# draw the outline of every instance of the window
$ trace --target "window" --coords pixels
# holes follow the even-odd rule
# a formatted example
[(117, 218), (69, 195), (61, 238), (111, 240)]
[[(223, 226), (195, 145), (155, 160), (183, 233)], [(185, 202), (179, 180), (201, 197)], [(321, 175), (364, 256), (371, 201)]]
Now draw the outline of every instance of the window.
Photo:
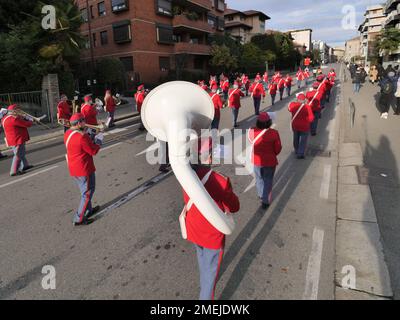
[(265, 21), (260, 21), (260, 28), (261, 30), (265, 30)]
[(218, 10), (223, 12), (224, 10), (225, 12), (225, 1), (223, 0), (215, 0), (215, 4), (214, 7)]
[(105, 16), (106, 14), (105, 2), (104, 1), (99, 3), (98, 4), (98, 15), (101, 16)]
[(91, 19), (94, 19), (95, 17), (93, 13), (93, 7), (91, 4), (90, 9), (90, 13)]
[(96, 47), (97, 45), (96, 33), (94, 33), (92, 34), (93, 42), (93, 47)]
[(212, 26), (214, 28), (216, 28), (217, 22), (217, 17), (213, 15), (210, 14), (207, 16), (208, 20), (208, 24)]
[(127, 10), (129, 9), (129, 1), (127, 0), (111, 0), (112, 7), (112, 11), (115, 12), (117, 12)]
[(195, 56), (194, 61), (194, 69), (197, 69), (202, 70), (204, 67), (204, 61), (203, 57)]
[(107, 45), (108, 43), (108, 33), (107, 31), (104, 31), (100, 32), (100, 41), (102, 46)]
[(168, 57), (159, 57), (159, 61), (160, 71), (166, 72), (170, 70), (170, 58)]
[(175, 35), (174, 33), (173, 37), (173, 41), (177, 43), (182, 42), (182, 38), (181, 35)]
[(171, 0), (155, 0), (156, 2), (156, 9), (158, 14), (166, 15), (168, 16), (172, 16), (172, 7)]
[(157, 24), (156, 26), (157, 36), (157, 40), (159, 43), (168, 44), (172, 44), (173, 42), (173, 30), (172, 26), (166, 25)]
[(84, 22), (88, 22), (88, 13), (86, 8), (82, 9), (81, 10), (81, 16)]
[(127, 57), (120, 57), (120, 60), (124, 66), (124, 67), (127, 72), (131, 72), (134, 71), (133, 58), (134, 57), (131, 56)]
[(225, 22), (223, 18), (218, 17), (217, 20), (217, 29), (220, 31), (224, 31), (225, 27)]
[(190, 39), (189, 43), (194, 44), (199, 44), (200, 40), (199, 42), (199, 38), (191, 36)]
[(85, 47), (86, 49), (90, 49), (90, 43), (89, 36), (85, 36)]
[(233, 21), (234, 19), (234, 17), (232, 16), (228, 16), (228, 21)]
[(126, 20), (121, 22), (113, 24), (114, 42), (117, 43), (121, 43), (130, 42), (132, 39), (131, 34), (130, 21)]

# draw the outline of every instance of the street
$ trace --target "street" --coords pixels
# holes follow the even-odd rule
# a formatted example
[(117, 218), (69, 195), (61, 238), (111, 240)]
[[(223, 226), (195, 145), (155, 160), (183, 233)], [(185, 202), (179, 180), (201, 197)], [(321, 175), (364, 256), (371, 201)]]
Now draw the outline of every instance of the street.
[[(10, 158), (0, 162), (0, 258), (0, 299), (197, 299), (199, 290), (198, 269), (194, 246), (182, 239), (178, 219), (183, 206), (182, 191), (173, 174), (159, 174), (158, 165), (147, 164), (145, 154), (138, 155), (152, 145), (153, 141), (146, 141), (146, 134), (138, 131), (138, 122), (127, 119), (118, 124), (116, 128), (108, 133), (105, 144), (95, 161), (97, 170), (94, 203), (101, 206), (103, 211), (90, 226), (76, 228), (72, 227), (72, 216), (78, 204), (79, 192), (68, 173), (62, 136), (46, 142), (29, 145), (27, 157), (34, 169), (25, 175), (14, 178), (9, 177)], [(270, 97), (266, 99), (263, 109), (277, 114), (276, 127), (281, 136), (283, 147), (279, 160), (273, 193), (274, 202), (267, 211), (261, 210), (255, 187), (249, 188), (253, 177), (236, 174), (237, 165), (219, 165), (215, 170), (231, 178), (234, 190), (240, 196), (241, 210), (235, 216), (236, 230), (227, 240), (220, 281), (217, 286), (217, 298), (258, 300), (271, 299), (335, 299), (335, 237), (337, 202), (337, 177), (340, 119), (338, 110), (342, 109), (340, 64), (335, 66), (339, 77), (329, 105), (324, 111), (317, 136), (310, 139), (307, 160), (297, 160), (293, 153), (290, 123), (291, 115), (287, 109), (288, 103), (294, 99), (294, 95), (270, 107)], [(399, 264), (397, 251), (398, 235), (394, 215), (399, 203), (392, 190), (377, 182), (371, 185), (385, 243), (389, 249), (389, 269), (393, 270)], [(390, 159), (383, 148), (390, 149), (388, 139), (377, 145), (372, 131), (368, 131), (368, 138), (363, 142), (368, 165), (386, 168), (398, 192), (398, 173), (400, 149), (392, 147), (397, 156)], [(250, 97), (243, 99), (238, 123), (243, 132), (255, 124), (254, 109)], [(42, 268), (47, 265), (54, 266), (56, 273), (56, 290), (42, 289)], [(220, 129), (231, 129), (231, 112), (227, 109), (223, 109)], [(375, 164), (375, 153), (381, 154), (381, 163)], [(361, 134), (364, 127), (360, 126), (357, 132)], [(393, 279), (398, 289), (398, 278)], [(384, 214), (390, 208), (391, 216)], [(234, 150), (238, 155), (244, 150)]]

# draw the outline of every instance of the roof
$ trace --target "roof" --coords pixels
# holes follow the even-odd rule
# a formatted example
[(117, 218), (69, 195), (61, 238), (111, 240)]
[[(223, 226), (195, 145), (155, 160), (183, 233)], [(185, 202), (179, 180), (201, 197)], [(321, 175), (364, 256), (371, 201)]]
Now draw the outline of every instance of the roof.
[(243, 27), (248, 29), (252, 29), (253, 27), (247, 24), (237, 21), (233, 21), (231, 22), (225, 22), (225, 28), (230, 28), (239, 27)]
[(308, 31), (313, 32), (313, 30), (309, 28), (304, 28), (306, 29), (291, 30), (285, 31), (288, 33), (292, 33), (301, 32)]
[(260, 17), (265, 19), (266, 20), (270, 20), (271, 18), (265, 14), (263, 12), (254, 10), (240, 11), (233, 9), (228, 9), (230, 8), (226, 9), (224, 15), (226, 16), (239, 14), (245, 16), (251, 17), (252, 16), (260, 16)]

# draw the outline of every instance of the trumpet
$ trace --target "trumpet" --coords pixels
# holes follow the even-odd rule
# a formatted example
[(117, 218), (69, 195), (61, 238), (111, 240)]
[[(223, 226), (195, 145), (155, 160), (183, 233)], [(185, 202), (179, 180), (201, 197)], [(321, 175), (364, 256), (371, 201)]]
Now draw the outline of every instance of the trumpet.
[(117, 106), (121, 105), (122, 103), (122, 99), (120, 98), (120, 94), (116, 94), (116, 96), (112, 96), (115, 101)]

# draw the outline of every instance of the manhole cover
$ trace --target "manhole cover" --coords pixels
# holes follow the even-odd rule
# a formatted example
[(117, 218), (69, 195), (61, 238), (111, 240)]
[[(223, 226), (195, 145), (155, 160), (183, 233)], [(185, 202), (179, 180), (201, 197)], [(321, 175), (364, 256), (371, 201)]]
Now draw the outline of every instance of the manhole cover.
[(395, 172), (389, 169), (372, 167), (371, 168), (363, 167), (357, 167), (357, 172), (359, 183), (365, 185), (377, 185), (389, 187), (396, 188), (400, 187), (399, 179), (395, 173)]
[(315, 146), (309, 146), (307, 149), (306, 155), (310, 157), (321, 157), (330, 158), (331, 156), (331, 151), (327, 150), (326, 151), (323, 147)]

